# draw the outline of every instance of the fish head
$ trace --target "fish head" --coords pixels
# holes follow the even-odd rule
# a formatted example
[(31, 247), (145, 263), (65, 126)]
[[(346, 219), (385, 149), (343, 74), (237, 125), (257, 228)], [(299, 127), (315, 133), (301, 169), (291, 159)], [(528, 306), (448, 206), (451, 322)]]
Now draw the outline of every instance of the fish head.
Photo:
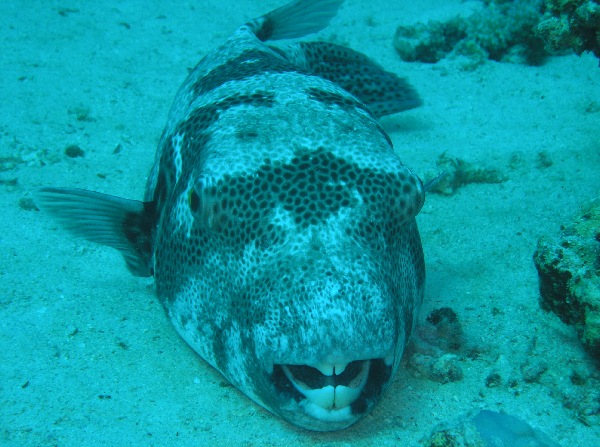
[[(182, 190), (179, 205), (162, 224), (158, 236), (155, 272), (157, 291), (178, 331), (195, 350), (224, 374), (239, 389), (267, 409), (298, 426), (312, 430), (327, 431), (345, 428), (368, 414), (389, 385), (414, 326), (423, 295), (424, 272), (422, 251), (415, 218), (424, 201), (423, 183), (397, 160), (391, 168), (367, 169), (334, 157), (331, 153), (312, 151), (282, 166), (268, 161), (255, 173), (244, 176), (224, 176), (217, 180), (198, 179)], [(180, 255), (171, 254), (176, 247)]]

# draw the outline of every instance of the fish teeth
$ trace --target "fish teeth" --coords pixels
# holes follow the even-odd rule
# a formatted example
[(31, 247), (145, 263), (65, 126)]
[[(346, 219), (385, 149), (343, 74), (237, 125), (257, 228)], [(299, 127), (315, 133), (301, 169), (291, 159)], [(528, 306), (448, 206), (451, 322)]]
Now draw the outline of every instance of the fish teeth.
[(307, 390), (302, 391), (308, 400), (318, 406), (325, 409), (332, 409), (335, 403), (336, 393), (336, 388), (330, 385), (319, 389)]
[(310, 402), (326, 410), (339, 409), (344, 408), (353, 403), (359, 396), (363, 388), (353, 388), (340, 385), (336, 387), (330, 385), (319, 389), (310, 390), (304, 390), (303, 393)]
[[(348, 386), (327, 384), (321, 388), (312, 389), (293, 375), (287, 366), (281, 365), (284, 372), (288, 379), (297, 390), (306, 397), (309, 402), (325, 410), (338, 410), (346, 407), (353, 403), (360, 395), (367, 381), (371, 362), (369, 361), (364, 361), (359, 372), (348, 384)], [(340, 374), (345, 370), (347, 363), (345, 364), (320, 364), (318, 368), (325, 376), (331, 376), (335, 373)], [(338, 365), (341, 371), (338, 372)]]

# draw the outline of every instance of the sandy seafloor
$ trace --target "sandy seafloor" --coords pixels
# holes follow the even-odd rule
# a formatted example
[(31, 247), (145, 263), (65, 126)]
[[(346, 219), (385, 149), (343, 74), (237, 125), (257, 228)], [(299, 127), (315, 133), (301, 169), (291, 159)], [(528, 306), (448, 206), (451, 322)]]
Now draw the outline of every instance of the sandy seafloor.
[[(0, 445), (15, 446), (192, 446), (215, 445), (416, 446), (435, 426), (481, 408), (503, 411), (529, 422), (564, 447), (600, 445), (598, 402), (586, 402), (598, 383), (598, 370), (583, 350), (573, 329), (539, 308), (537, 275), (531, 258), (540, 235), (556, 233), (586, 201), (600, 194), (600, 69), (593, 55), (552, 57), (541, 67), (489, 62), (473, 71), (463, 71), (451, 61), (435, 65), (402, 63), (393, 50), (392, 39), (396, 26), (470, 11), (480, 3), (440, 0), (395, 2), (348, 0), (330, 27), (311, 39), (331, 39), (368, 54), (387, 69), (408, 77), (424, 98), (424, 107), (384, 119), (383, 123), (404, 163), (422, 175), (436, 170), (435, 161), (441, 153), (500, 170), (509, 177), (505, 183), (467, 185), (452, 196), (430, 195), (418, 219), (426, 257), (428, 280), (422, 319), (433, 309), (448, 305), (459, 314), (467, 342), (479, 346), (480, 357), (458, 359), (465, 376), (460, 382), (439, 384), (403, 368), (377, 408), (367, 418), (343, 432), (313, 433), (292, 427), (251, 402), (194, 353), (177, 335), (153, 294), (151, 281), (131, 277), (117, 252), (74, 239), (42, 213), (19, 206), (38, 188), (47, 185), (80, 187), (131, 198), (140, 198), (173, 96), (190, 69), (244, 21), (279, 6), (280, 1), (138, 1), (89, 2), (39, 1), (6, 1), (0, 4), (0, 42), (0, 155), (2, 162), (0, 185)], [(548, 369), (536, 382), (507, 385), (525, 363), (547, 363)], [(503, 385), (490, 389), (483, 383), (492, 370), (501, 372)], [(64, 156), (65, 146), (80, 145), (86, 156), (74, 159)], [(569, 379), (574, 369), (589, 379), (578, 388)], [(547, 169), (538, 165), (539, 152), (545, 152), (553, 162)]]

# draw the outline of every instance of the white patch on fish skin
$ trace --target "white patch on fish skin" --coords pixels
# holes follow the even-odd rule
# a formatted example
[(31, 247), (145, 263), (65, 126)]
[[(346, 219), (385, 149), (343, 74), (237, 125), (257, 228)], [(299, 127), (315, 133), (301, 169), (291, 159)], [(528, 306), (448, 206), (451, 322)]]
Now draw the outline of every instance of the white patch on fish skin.
[(177, 231), (180, 231), (185, 234), (185, 238), (189, 240), (194, 220), (194, 216), (191, 211), (189, 201), (190, 194), (194, 186), (194, 180), (189, 178), (187, 187), (179, 195), (176, 202), (176, 206), (173, 207), (174, 219), (177, 223)]
[(254, 401), (260, 398), (253, 392), (253, 385), (250, 381), (250, 377), (246, 373), (249, 366), (247, 361), (248, 353), (242, 351), (242, 341), (241, 328), (236, 324), (232, 324), (230, 328), (222, 335), (225, 341), (225, 345), (226, 361), (228, 376), (237, 378), (236, 385), (241, 389), (248, 390), (248, 394)]
[(182, 144), (184, 136), (178, 133), (172, 137), (173, 157), (173, 162), (175, 170), (175, 184), (179, 181), (182, 171), (182, 159), (181, 152)]

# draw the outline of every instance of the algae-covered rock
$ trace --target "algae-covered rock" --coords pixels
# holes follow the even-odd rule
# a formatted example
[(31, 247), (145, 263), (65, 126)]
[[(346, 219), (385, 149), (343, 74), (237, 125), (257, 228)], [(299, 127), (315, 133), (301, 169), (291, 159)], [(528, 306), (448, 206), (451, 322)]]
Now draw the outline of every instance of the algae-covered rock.
[(415, 351), (410, 355), (409, 367), (416, 376), (440, 383), (459, 382), (464, 377), (460, 362), (465, 342), (461, 323), (455, 311), (448, 307), (442, 307), (431, 312), (423, 323), (418, 326), (416, 335), (410, 348)]
[(432, 21), (425, 24), (398, 27), (394, 39), (394, 45), (401, 58), (406, 61), (417, 61), (435, 63), (447, 56), (467, 60), (463, 64), (463, 68), (472, 69), (488, 59), (499, 61), (518, 62), (533, 65), (540, 65), (546, 53), (542, 39), (534, 35), (532, 28), (541, 20), (541, 8), (542, 0), (524, 0), (518, 1), (496, 0), (487, 0), (484, 7), (468, 17), (456, 17), (444, 22)]
[(409, 62), (417, 61), (431, 63), (437, 62), (445, 57), (461, 41), (467, 37), (467, 21), (459, 16), (445, 22), (435, 21), (430, 21), (426, 24), (421, 23), (411, 26), (402, 26), (398, 27), (394, 38), (394, 46), (402, 59)]
[(550, 52), (557, 53), (570, 49), (579, 55), (585, 52), (592, 52), (600, 59), (600, 0), (546, 0), (545, 3), (547, 12), (534, 30), (536, 35), (544, 40), (546, 49)]
[(560, 234), (550, 237), (541, 237), (533, 258), (539, 275), (540, 297), (540, 305), (545, 310), (554, 312), (564, 323), (574, 326), (581, 341), (592, 356), (600, 361), (600, 198), (597, 198), (582, 209), (572, 222), (562, 227)]

